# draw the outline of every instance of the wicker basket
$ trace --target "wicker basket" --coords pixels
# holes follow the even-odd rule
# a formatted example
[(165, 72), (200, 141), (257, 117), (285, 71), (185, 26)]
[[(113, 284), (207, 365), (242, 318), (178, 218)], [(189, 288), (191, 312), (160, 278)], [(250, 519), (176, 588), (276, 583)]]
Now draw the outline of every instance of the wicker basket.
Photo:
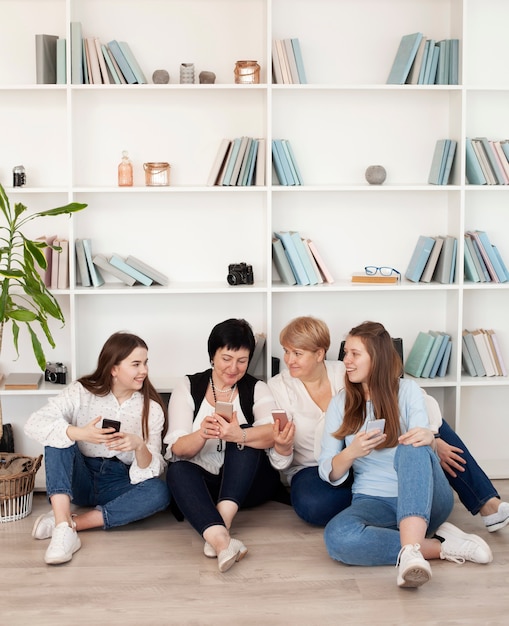
[(0, 476), (0, 522), (7, 522), (19, 520), (29, 515), (32, 510), (33, 493), (36, 474), (41, 464), (43, 456), (41, 455), (35, 458), (19, 454), (5, 453), (0, 453), (0, 468), (10, 462), (14, 457), (26, 459), (26, 471), (22, 471), (14, 474)]

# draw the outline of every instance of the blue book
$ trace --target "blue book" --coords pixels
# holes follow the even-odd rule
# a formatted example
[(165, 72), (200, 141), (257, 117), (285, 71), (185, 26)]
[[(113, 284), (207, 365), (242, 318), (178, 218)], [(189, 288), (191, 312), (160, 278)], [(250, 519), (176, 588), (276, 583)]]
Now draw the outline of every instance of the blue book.
[(451, 264), (448, 282), (449, 284), (453, 284), (454, 283), (455, 275), (456, 264), (457, 250), (457, 239), (453, 237), (453, 248), (452, 255)]
[(273, 163), (279, 183), (284, 186), (288, 186), (289, 184), (287, 180), (281, 159), (278, 151), (275, 144), (275, 140), (272, 140), (272, 153)]
[(105, 44), (101, 44), (101, 48), (104, 58), (109, 70), (115, 84), (121, 84), (121, 82), (117, 72), (114, 66), (110, 56), (108, 52), (107, 46)]
[(422, 33), (418, 32), (402, 36), (389, 76), (387, 80), (387, 84), (404, 84), (406, 81), (417, 52), (420, 43), (423, 37)]
[(436, 43), (434, 39), (429, 39), (429, 47), (428, 54), (426, 60), (426, 65), (424, 73), (424, 79), (423, 77), (424, 83), (422, 84), (430, 84), (430, 78), (431, 70), (433, 63), (433, 56), (435, 51)]
[(108, 42), (108, 46), (112, 53), (125, 79), (127, 84), (134, 84), (138, 82), (135, 75), (123, 53), (118, 41), (114, 40)]
[(299, 232), (295, 231), (290, 231), (291, 237), (293, 241), (298, 254), (299, 254), (301, 260), (307, 275), (310, 286), (316, 284), (320, 282), (320, 278), (316, 273), (310, 259), (308, 252), (307, 252)]
[(444, 85), (448, 84), (449, 76), (449, 48), (447, 40), (442, 40), (438, 42), (439, 55), (437, 75), (436, 77), (435, 84)]
[(288, 259), (293, 272), (299, 285), (309, 285), (309, 280), (306, 271), (296, 248), (290, 232), (286, 231), (277, 231), (273, 234), (282, 241), (284, 248), (287, 253)]
[(436, 43), (433, 48), (433, 49), (430, 67), (430, 71), (428, 77), (428, 84), (436, 84), (437, 79), (439, 56), (440, 58), (440, 51), (439, 47)]
[(252, 150), (252, 154), (246, 185), (250, 187), (253, 183), (255, 169), (258, 152), (259, 143), (258, 139), (253, 139)]
[(442, 361), (437, 372), (437, 377), (443, 377), (446, 375), (451, 356), (452, 350), (452, 341), (453, 340), (449, 339), (446, 345), (446, 349), (445, 350)]
[(415, 282), (419, 282), (430, 254), (435, 243), (435, 239), (432, 237), (421, 235), (419, 237), (407, 269), (404, 276), (409, 280)]
[(89, 239), (82, 239), (82, 242), (86, 260), (87, 266), (92, 284), (95, 287), (99, 287), (104, 284), (104, 280), (101, 274), (93, 262), (93, 258), (91, 240)]
[(464, 274), (466, 279), (472, 282), (480, 282), (480, 277), (478, 273), (476, 265), (472, 257), (472, 253), (470, 249), (467, 245), (467, 238), (465, 238), (464, 253)]
[(420, 331), (409, 353), (405, 362), (404, 369), (405, 372), (415, 377), (420, 377), (435, 340), (433, 336), (426, 332)]
[(137, 60), (129, 46), (127, 42), (121, 41), (120, 40), (119, 45), (123, 53), (125, 58), (129, 65), (136, 78), (136, 82), (139, 84), (146, 84), (147, 80)]
[(486, 372), (480, 355), (472, 333), (467, 330), (463, 330), (463, 334), (464, 346), (467, 350), (469, 354), (475, 369), (477, 376), (481, 377), (486, 376)]
[(289, 140), (282, 140), (283, 144), (289, 155), (290, 161), (294, 168), (297, 179), (297, 185), (302, 185), (303, 183), (302, 177), (291, 145)]
[(489, 163), (491, 169), (494, 175), (496, 180), (496, 184), (504, 185), (505, 183), (498, 161), (494, 153), (493, 149), (488, 140), (487, 137), (480, 137), (476, 139), (478, 139), (481, 143)]
[(509, 271), (497, 247), (498, 246), (496, 246), (492, 244), (492, 249), (505, 275), (507, 280), (509, 280)]
[(439, 185), (442, 178), (445, 167), (446, 159), (447, 161), (448, 148), (450, 144), (450, 140), (446, 139), (440, 139), (436, 142), (429, 175), (427, 183)]
[(90, 84), (90, 79), (88, 71), (88, 65), (86, 61), (86, 48), (85, 39), (83, 39), (82, 42), (82, 49), (83, 67), (82, 71), (83, 73), (83, 84)]
[[(436, 339), (442, 338), (439, 344), (439, 348), (436, 354), (435, 359), (427, 376), (431, 379), (436, 377), (439, 367), (442, 362), (447, 346), (450, 340), (450, 336), (446, 333), (436, 332)], [(430, 331), (430, 333), (434, 334), (434, 331)]]
[(500, 263), (486, 232), (477, 230), (476, 232), (483, 247), (492, 265), (498, 279), (498, 281), (502, 283), (508, 280), (506, 272)]
[(421, 65), (419, 72), (417, 84), (425, 84), (425, 73), (429, 55), (432, 54), (431, 41), (430, 39), (426, 39)]
[(141, 272), (126, 263), (119, 255), (113, 254), (109, 260), (110, 264), (116, 267), (132, 277), (137, 281), (146, 286), (150, 286), (153, 282), (153, 280)]
[(66, 78), (67, 74), (66, 69), (67, 68), (66, 61), (66, 38), (59, 38), (56, 43), (57, 50), (56, 55), (56, 80), (57, 84), (66, 84)]
[(422, 370), (421, 377), (425, 378), (429, 378), (430, 373), (433, 366), (436, 360), (444, 339), (443, 335), (435, 331), (428, 331), (428, 334), (431, 335), (434, 339), (432, 346)]
[(295, 182), (295, 185), (300, 185), (299, 176), (297, 169), (292, 158), (291, 152), (290, 152), (287, 140), (281, 140), (281, 145), (283, 149), (285, 156), (290, 168), (292, 176)]
[(225, 186), (229, 186), (233, 171), (241, 144), (242, 138), (234, 138), (232, 148), (229, 155), (222, 181), (221, 180), (221, 185)]
[(245, 152), (244, 158), (242, 160), (241, 166), (238, 177), (237, 182), (237, 186), (246, 186), (251, 161), (252, 157), (252, 152), (254, 140), (250, 137), (248, 137)]
[(466, 234), (470, 240), (477, 259), (481, 268), (482, 272), (481, 282), (491, 282), (492, 280), (483, 257), (479, 248), (477, 241), (469, 230)]
[(274, 145), (280, 160), (288, 186), (292, 186), (296, 184), (297, 181), (294, 178), (287, 155), (283, 147), (281, 139), (273, 139), (273, 145)]
[(300, 84), (307, 84), (307, 81), (303, 61), (300, 43), (298, 38), (292, 38), (291, 41), (298, 72)]
[(84, 84), (83, 75), (83, 52), (82, 29), (81, 22), (71, 22), (70, 26), (71, 44), (71, 84)]
[(454, 85), (459, 85), (459, 39), (454, 38), (449, 40), (450, 51), (449, 62), (449, 84)]
[(456, 151), (457, 143), (455, 140), (451, 139), (449, 143), (448, 149), (445, 162), (444, 170), (442, 174), (441, 179), (439, 184), (444, 185), (448, 184)]
[[(465, 140), (466, 158), (466, 176), (469, 184), (474, 185), (486, 185), (487, 182), (472, 145), (472, 140), (466, 136)], [(504, 151), (505, 151), (503, 144), (501, 144)]]

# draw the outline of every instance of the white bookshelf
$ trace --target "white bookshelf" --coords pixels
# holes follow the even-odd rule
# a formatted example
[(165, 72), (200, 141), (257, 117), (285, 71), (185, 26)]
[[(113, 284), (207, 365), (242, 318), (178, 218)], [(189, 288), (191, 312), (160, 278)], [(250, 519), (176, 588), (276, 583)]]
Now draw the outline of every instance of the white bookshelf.
[[(93, 369), (100, 347), (112, 331), (125, 328), (140, 335), (149, 343), (151, 376), (161, 390), (169, 390), (175, 377), (207, 367), (206, 340), (213, 324), (229, 317), (245, 317), (257, 332), (267, 333), (268, 356), (283, 356), (277, 338), (282, 327), (297, 314), (314, 314), (330, 324), (333, 343), (329, 356), (335, 359), (347, 329), (366, 319), (379, 320), (410, 349), (419, 330), (444, 330), (453, 336), (453, 354), (447, 378), (417, 381), (438, 399), (447, 418), (491, 477), (509, 477), (508, 427), (502, 411), (509, 400), (509, 379), (466, 378), (461, 371), (461, 330), (466, 327), (494, 327), (509, 361), (508, 286), (463, 283), (463, 231), (476, 228), (486, 230), (505, 258), (509, 260), (508, 188), (467, 186), (464, 174), (464, 136), (508, 137), (509, 75), (506, 71), (504, 27), (509, 17), (509, 6), (501, 0), (129, 0), (1, 0), (0, 75), (2, 134), (0, 178), (10, 197), (36, 211), (76, 200), (90, 206), (72, 218), (34, 225), (34, 236), (51, 232), (68, 238), (91, 237), (94, 252), (137, 256), (169, 276), (168, 287), (125, 287), (114, 281), (96, 290), (75, 285), (57, 295), (67, 317), (66, 327), (54, 329), (58, 348), (46, 352), (49, 360), (66, 362), (72, 379)], [(35, 33), (69, 36), (70, 21), (81, 21), (84, 36), (98, 36), (103, 44), (113, 39), (128, 41), (149, 81), (154, 69), (166, 69), (171, 76), (169, 85), (35, 85)], [(270, 138), (289, 138), (305, 182), (301, 188), (273, 186), (270, 166), (267, 187), (213, 189), (204, 185), (222, 137), (267, 137), (267, 160), (270, 165)], [(460, 86), (398, 86), (385, 84), (401, 35), (417, 31), (435, 39), (460, 38)], [(419, 234), (449, 234), (458, 237), (458, 270), (455, 284), (350, 285), (349, 276), (367, 264), (388, 265), (404, 272)], [(314, 240), (337, 281), (332, 285), (293, 287), (281, 284), (273, 274), (270, 243), (272, 230), (296, 230)], [(271, 39), (299, 37), (308, 81), (307, 85), (271, 85)], [(33, 452), (33, 443), (24, 439), (21, 426), (31, 410), (60, 389), (47, 386), (38, 391), (13, 394), (1, 390), (5, 420), (14, 423), (17, 447)], [(458, 149), (450, 185), (437, 188), (426, 183), (437, 138), (457, 138)], [(169, 161), (171, 187), (145, 188), (142, 164), (148, 161)], [(238, 59), (256, 59), (262, 68), (260, 85), (234, 85), (233, 69)], [(226, 282), (227, 264), (244, 260), (254, 266), (255, 285), (230, 288)], [(209, 69), (216, 73), (216, 85), (178, 85), (180, 62), (195, 62), (196, 74)], [(36, 369), (24, 340), (19, 361), (13, 361), (7, 331), (1, 363), (3, 372)], [(128, 150), (134, 166), (134, 188), (118, 188), (116, 174), (123, 150)], [(373, 188), (364, 181), (365, 168), (380, 163), (388, 170), (385, 185)], [(12, 190), (12, 167), (22, 162), (27, 170), (28, 186)]]

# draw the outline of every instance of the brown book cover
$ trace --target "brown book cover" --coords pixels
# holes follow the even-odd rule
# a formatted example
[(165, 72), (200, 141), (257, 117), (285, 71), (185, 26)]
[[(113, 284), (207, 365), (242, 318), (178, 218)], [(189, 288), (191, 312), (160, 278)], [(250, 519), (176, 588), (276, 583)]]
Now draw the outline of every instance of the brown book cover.
[(23, 390), (38, 389), (42, 377), (42, 373), (11, 373), (6, 378), (4, 388), (7, 390)]
[(398, 282), (398, 275), (385, 276), (378, 274), (370, 275), (363, 273), (354, 273), (351, 278), (351, 282), (356, 283), (381, 284), (393, 284)]

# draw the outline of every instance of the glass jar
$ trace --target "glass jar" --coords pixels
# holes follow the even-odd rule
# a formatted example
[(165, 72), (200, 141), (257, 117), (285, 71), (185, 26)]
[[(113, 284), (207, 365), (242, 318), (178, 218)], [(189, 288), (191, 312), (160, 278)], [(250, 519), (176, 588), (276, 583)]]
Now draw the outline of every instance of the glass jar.
[(166, 162), (148, 162), (143, 165), (145, 172), (145, 182), (146, 186), (169, 186), (170, 168), (170, 164)]
[(236, 62), (234, 71), (235, 81), (236, 84), (258, 84), (260, 81), (260, 67), (256, 60), (240, 60)]

